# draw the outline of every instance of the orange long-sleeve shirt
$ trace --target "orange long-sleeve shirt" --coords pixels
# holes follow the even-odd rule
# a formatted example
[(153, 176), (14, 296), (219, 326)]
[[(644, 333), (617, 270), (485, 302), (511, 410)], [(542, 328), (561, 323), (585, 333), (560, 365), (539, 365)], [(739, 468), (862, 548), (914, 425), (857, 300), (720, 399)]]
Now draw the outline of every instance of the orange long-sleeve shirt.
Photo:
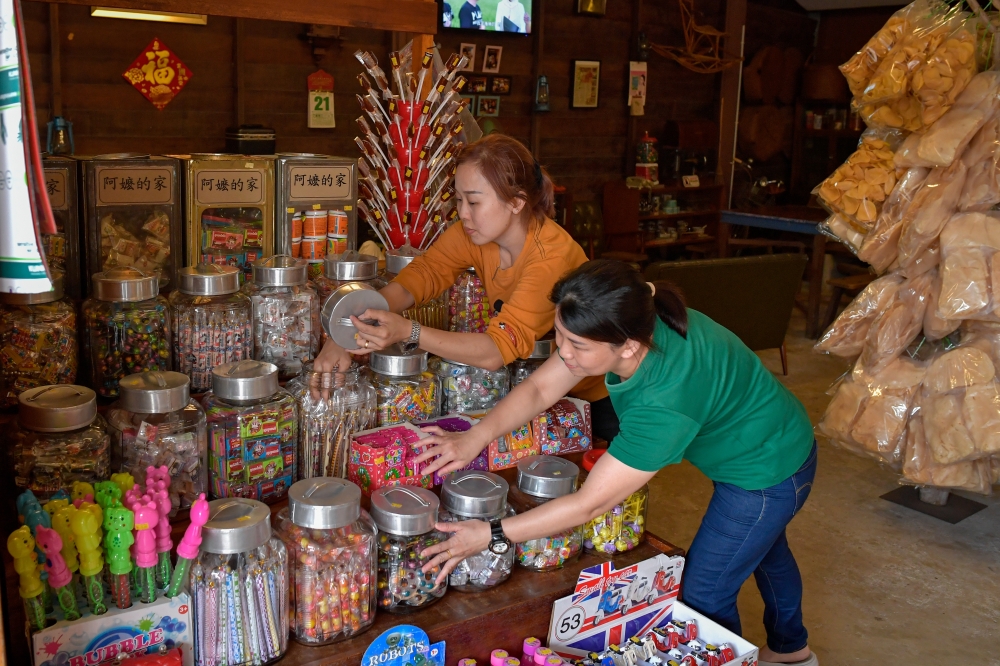
[[(485, 286), (491, 312), (498, 301), (502, 301), (501, 311), (492, 317), (485, 334), (491, 337), (501, 354), (505, 365), (518, 358), (526, 358), (532, 353), (535, 341), (552, 330), (554, 319), (554, 306), (548, 298), (554, 285), (563, 276), (588, 260), (584, 251), (572, 237), (551, 219), (545, 219), (542, 224), (532, 223), (522, 250), (512, 265), (506, 269), (500, 269), (500, 247), (493, 242), (479, 247), (470, 241), (461, 224), (454, 224), (446, 230), (423, 255), (413, 260), (394, 280), (407, 290), (418, 306), (438, 296), (453, 284), (459, 275), (471, 265)], [(593, 402), (608, 395), (602, 377), (590, 377), (578, 383), (571, 395)]]

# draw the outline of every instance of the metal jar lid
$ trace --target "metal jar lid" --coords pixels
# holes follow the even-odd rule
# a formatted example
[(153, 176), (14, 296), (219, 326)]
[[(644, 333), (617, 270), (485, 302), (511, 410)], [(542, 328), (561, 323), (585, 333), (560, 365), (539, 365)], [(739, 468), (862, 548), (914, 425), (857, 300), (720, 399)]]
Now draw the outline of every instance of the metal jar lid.
[(0, 302), (9, 305), (32, 305), (43, 304), (53, 302), (63, 298), (64, 294), (64, 279), (61, 273), (55, 272), (52, 279), (52, 290), (38, 293), (18, 293), (0, 292)]
[(408, 352), (402, 352), (398, 342), (380, 351), (372, 352), (370, 356), (370, 367), (373, 372), (392, 377), (402, 377), (416, 375), (427, 370), (428, 352), (418, 349)]
[(378, 266), (378, 260), (374, 256), (362, 254), (356, 251), (348, 251), (340, 254), (328, 255), (325, 260), (324, 269), (324, 275), (328, 278), (341, 281), (356, 280), (372, 280), (377, 276)]
[(119, 381), (120, 395), (120, 403), (123, 408), (132, 413), (150, 413), (165, 414), (183, 409), (188, 405), (190, 398), (190, 378), (185, 374), (169, 371), (147, 371), (126, 376)]
[(18, 419), (21, 425), (26, 429), (39, 432), (65, 432), (79, 429), (88, 426), (95, 420), (97, 413), (96, 393), (91, 388), (75, 385), (49, 385), (23, 391), (18, 397), (19, 404)]
[(573, 463), (563, 458), (545, 455), (527, 457), (517, 464), (517, 485), (521, 491), (534, 496), (544, 498), (555, 498), (574, 492), (579, 471), (578, 467)]
[(255, 262), (252, 266), (253, 282), (260, 286), (291, 286), (303, 284), (307, 281), (307, 268), (308, 262), (300, 258), (295, 258), (288, 255), (274, 255)]
[(498, 515), (506, 509), (506, 501), (509, 485), (504, 479), (495, 474), (479, 471), (460, 471), (451, 475), (441, 487), (441, 501), (443, 508), (461, 517), (474, 518), (482, 518)]
[(390, 250), (386, 252), (385, 259), (386, 272), (394, 275), (398, 274), (416, 258), (417, 254), (405, 254), (401, 253), (397, 250)]
[(202, 529), (202, 550), (218, 554), (245, 553), (264, 545), (271, 538), (270, 510), (263, 502), (247, 498), (229, 498), (214, 500), (209, 503), (209, 519)]
[(179, 271), (179, 290), (183, 293), (191, 295), (206, 296), (223, 295), (238, 292), (240, 288), (240, 277), (241, 271), (238, 267), (213, 264), (201, 264), (191, 267), (185, 267)]
[(394, 486), (377, 489), (371, 496), (371, 515), (378, 529), (393, 534), (403, 536), (414, 536), (423, 534), (432, 530), (437, 520), (439, 501), (436, 495), (427, 489), (404, 486)]
[(274, 395), (279, 389), (278, 368), (274, 364), (255, 360), (245, 359), (220, 365), (212, 369), (212, 389), (216, 396), (229, 401), (245, 401), (265, 399)]
[(92, 277), (93, 295), (97, 300), (113, 302), (135, 302), (153, 299), (158, 293), (159, 276), (131, 267), (122, 267), (107, 270), (103, 272), (95, 273)]
[(547, 359), (555, 352), (556, 346), (555, 340), (551, 338), (546, 339), (536, 340), (532, 353), (528, 358), (531, 359)]
[(385, 298), (370, 284), (363, 282), (348, 282), (337, 287), (327, 298), (322, 307), (320, 319), (323, 328), (336, 343), (346, 350), (354, 350), (360, 348), (355, 337), (357, 329), (349, 317), (359, 316), (369, 309), (388, 310), (388, 304)]
[(355, 484), (343, 479), (332, 477), (317, 477), (299, 481), (292, 485), (288, 492), (290, 518), (293, 523), (301, 527), (313, 529), (335, 529), (351, 524), (360, 517), (361, 489)]

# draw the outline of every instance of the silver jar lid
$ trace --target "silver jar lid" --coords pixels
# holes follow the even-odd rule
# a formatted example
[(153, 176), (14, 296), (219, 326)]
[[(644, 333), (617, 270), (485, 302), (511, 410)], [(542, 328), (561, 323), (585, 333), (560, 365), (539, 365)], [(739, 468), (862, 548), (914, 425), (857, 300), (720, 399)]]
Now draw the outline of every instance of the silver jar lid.
[(179, 291), (188, 295), (206, 296), (223, 295), (238, 292), (240, 288), (240, 277), (241, 271), (238, 267), (225, 265), (211, 264), (200, 264), (196, 266), (182, 268), (179, 272)]
[(271, 536), (270, 511), (266, 504), (256, 500), (238, 497), (214, 500), (209, 503), (209, 519), (202, 528), (202, 550), (218, 554), (245, 553), (264, 545), (268, 542)]
[(532, 353), (528, 358), (531, 359), (547, 359), (555, 352), (556, 346), (555, 340), (551, 338), (546, 339), (536, 340)]
[(103, 272), (95, 273), (92, 277), (93, 295), (97, 300), (113, 302), (135, 302), (153, 299), (158, 293), (159, 276), (131, 267), (121, 267), (109, 269)]
[(183, 409), (188, 405), (190, 398), (190, 378), (185, 374), (169, 371), (147, 371), (126, 376), (119, 381), (121, 407), (132, 413), (150, 413), (165, 414)]
[(290, 519), (297, 526), (312, 529), (335, 529), (351, 524), (360, 517), (361, 489), (355, 484), (343, 479), (332, 477), (316, 477), (299, 481), (292, 485), (288, 492)]
[(291, 286), (303, 284), (307, 281), (307, 261), (300, 258), (295, 258), (288, 255), (274, 255), (255, 262), (252, 266), (253, 282), (260, 286)]
[(219, 397), (225, 400), (236, 401), (244, 401), (264, 399), (274, 395), (279, 390), (278, 367), (271, 363), (248, 359), (218, 365), (212, 371), (212, 390)]
[(416, 375), (427, 370), (428, 352), (418, 349), (408, 352), (403, 352), (397, 342), (385, 349), (370, 353), (370, 367), (373, 372), (392, 377), (402, 377)]
[(39, 432), (65, 432), (79, 429), (90, 425), (97, 417), (97, 405), (96, 394), (91, 388), (75, 385), (49, 385), (23, 391), (18, 397), (19, 404), (18, 419), (21, 425), (26, 429)]
[(385, 256), (385, 264), (386, 272), (393, 275), (397, 275), (416, 258), (417, 254), (405, 254), (401, 253), (397, 250), (388, 250)]
[(403, 486), (394, 486), (377, 489), (371, 496), (371, 515), (378, 529), (393, 534), (403, 536), (414, 536), (423, 534), (432, 530), (437, 520), (439, 501), (435, 493), (423, 488)]
[(349, 317), (359, 316), (369, 309), (388, 310), (388, 304), (385, 298), (369, 284), (364, 282), (349, 282), (341, 285), (331, 292), (323, 304), (320, 319), (323, 328), (336, 343), (346, 350), (354, 350), (360, 347), (355, 337), (357, 329)]
[(521, 491), (534, 496), (544, 498), (554, 498), (569, 494), (575, 491), (576, 482), (579, 474), (579, 468), (573, 463), (563, 458), (545, 455), (527, 457), (517, 464), (517, 485)]
[(52, 280), (52, 290), (38, 293), (18, 293), (0, 292), (0, 302), (9, 305), (32, 305), (43, 304), (53, 302), (63, 298), (64, 294), (64, 279), (62, 273), (54, 272)]
[(328, 255), (325, 260), (324, 267), (324, 276), (330, 279), (345, 281), (350, 280), (372, 280), (377, 276), (378, 266), (378, 259), (370, 255), (362, 254), (356, 251), (348, 251), (340, 254)]
[(443, 508), (459, 516), (469, 518), (482, 518), (498, 515), (506, 509), (506, 501), (509, 485), (504, 479), (495, 474), (479, 471), (460, 471), (450, 475), (441, 487), (441, 500)]

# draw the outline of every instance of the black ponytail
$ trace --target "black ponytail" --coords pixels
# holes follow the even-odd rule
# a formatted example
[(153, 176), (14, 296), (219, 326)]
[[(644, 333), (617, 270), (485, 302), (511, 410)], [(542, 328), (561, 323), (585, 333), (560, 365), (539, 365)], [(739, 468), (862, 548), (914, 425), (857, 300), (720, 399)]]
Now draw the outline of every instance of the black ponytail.
[(594, 260), (584, 264), (557, 282), (549, 298), (558, 308), (560, 321), (569, 331), (584, 338), (619, 346), (632, 339), (652, 348), (656, 316), (685, 339), (688, 327), (687, 311), (681, 291), (667, 281), (654, 282), (655, 294), (639, 273), (626, 263), (608, 260)]

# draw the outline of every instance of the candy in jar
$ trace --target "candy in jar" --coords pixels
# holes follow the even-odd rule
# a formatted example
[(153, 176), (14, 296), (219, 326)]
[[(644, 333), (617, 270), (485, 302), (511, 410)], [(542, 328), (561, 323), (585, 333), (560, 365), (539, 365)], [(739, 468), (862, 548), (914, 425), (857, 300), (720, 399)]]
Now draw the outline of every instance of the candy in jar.
[(240, 292), (240, 269), (236, 267), (211, 264), (202, 264), (197, 266), (184, 268), (179, 271), (178, 289), (172, 292), (169, 298), (172, 330), (174, 337), (174, 355), (178, 371), (191, 377), (191, 390), (196, 393), (206, 392), (212, 387), (211, 371), (215, 366), (252, 357), (253, 351), (252, 309), (250, 298)]
[(277, 367), (273, 364), (249, 359), (225, 364), (212, 369), (213, 389), (203, 397), (202, 403), (207, 415), (209, 434), (209, 463), (211, 492), (214, 497), (247, 497), (269, 503), (282, 499), (296, 478), (298, 419), (295, 401), (289, 392), (279, 386)]
[(386, 285), (385, 281), (378, 276), (378, 261), (376, 257), (360, 253), (356, 251), (350, 251), (337, 254), (327, 255), (324, 261), (324, 274), (312, 280), (322, 304), (336, 288), (347, 282), (363, 282), (371, 285), (376, 289), (380, 289)]
[[(441, 522), (456, 522), (472, 519), (489, 521), (515, 515), (506, 500), (509, 487), (504, 479), (492, 473), (480, 471), (459, 471), (448, 476), (441, 488), (441, 510), (438, 517)], [(513, 567), (514, 549), (509, 543), (499, 543), (461, 561), (449, 575), (449, 587), (462, 591), (476, 591), (492, 587), (507, 580)]]
[[(517, 513), (523, 513), (553, 499), (575, 492), (579, 470), (577, 466), (564, 458), (543, 455), (525, 458), (517, 464), (517, 487), (509, 490), (508, 501)], [(582, 526), (577, 526), (553, 535), (516, 544), (515, 549), (517, 562), (522, 566), (535, 571), (547, 571), (560, 568), (578, 558), (582, 548)]]
[(415, 420), (427, 420), (440, 414), (440, 396), (439, 383), (436, 375), (427, 371), (427, 352), (418, 349), (410, 352), (403, 352), (397, 343), (370, 355), (370, 368), (372, 372), (372, 382), (377, 395), (378, 411), (377, 425), (380, 426)]
[(428, 559), (423, 554), (424, 550), (445, 540), (447, 536), (435, 530), (434, 525), (437, 520), (439, 501), (434, 493), (426, 489), (400, 486), (377, 489), (372, 495), (371, 504), (372, 517), (378, 529), (378, 604), (380, 609), (395, 613), (409, 613), (434, 603), (446, 593), (447, 580), (437, 587), (434, 580), (440, 571), (437, 566), (425, 573), (421, 569)]
[(97, 411), (96, 393), (87, 387), (72, 385), (58, 385), (33, 388), (20, 394), (18, 417), (8, 445), (17, 488), (30, 490), (37, 496), (44, 499), (61, 490), (68, 493), (75, 481), (92, 484), (107, 478), (110, 471), (110, 438), (105, 420)]
[(300, 372), (303, 364), (312, 360), (318, 350), (319, 336), (319, 302), (314, 288), (307, 280), (307, 266), (305, 261), (285, 255), (275, 255), (253, 263), (253, 279), (244, 286), (244, 290), (251, 298), (253, 306), (254, 342), (254, 359), (276, 364), (282, 378), (292, 378)]
[[(586, 523), (583, 529), (584, 548), (589, 552), (608, 557), (630, 550), (639, 545), (645, 532), (645, 524), (649, 493), (648, 484), (643, 486), (609, 511)], [(594, 449), (584, 454), (583, 465), (585, 471), (589, 472), (606, 449)], [(582, 474), (581, 484), (586, 480), (586, 474)]]
[[(449, 327), (448, 304), (448, 293), (447, 289), (444, 293), (420, 305), (416, 305), (403, 311), (401, 315), (408, 319), (419, 322), (423, 326), (447, 331)], [(423, 253), (407, 245), (397, 249), (390, 249), (385, 254), (385, 270), (380, 276), (386, 285), (390, 282), (416, 257)]]
[(148, 467), (166, 467), (171, 479), (169, 488), (172, 516), (180, 509), (190, 507), (200, 494), (208, 491), (206, 415), (200, 405), (190, 397), (190, 379), (178, 372), (144, 372), (122, 378), (120, 399), (106, 412), (113, 440), (112, 453), (112, 471), (130, 473), (141, 488), (146, 488), (146, 471)]
[(376, 423), (376, 392), (367, 378), (355, 364), (346, 372), (315, 373), (310, 363), (299, 377), (289, 382), (287, 387), (296, 399), (300, 419), (298, 444), (299, 458), (298, 464), (299, 476), (304, 479), (323, 476), (347, 478), (351, 437), (354, 433), (374, 427)]
[(63, 298), (64, 278), (58, 275), (53, 281), (53, 290), (35, 294), (0, 293), (0, 368), (4, 400), (9, 407), (18, 405), (18, 395), (25, 390), (51, 384), (71, 384), (76, 381), (78, 362), (78, 351), (76, 310), (72, 302)]
[(293, 637), (305, 645), (322, 645), (350, 638), (368, 629), (374, 621), (376, 606), (377, 559), (376, 550), (376, 529), (369, 515), (360, 508), (361, 492), (355, 484), (337, 478), (317, 478), (296, 482), (288, 492), (289, 505), (279, 512), (276, 534), (285, 544), (288, 552), (290, 576), (290, 607)]
[(493, 371), (441, 358), (436, 362), (436, 372), (441, 381), (443, 414), (452, 413), (480, 412), (490, 409), (507, 393), (509, 377), (507, 367), (502, 367)]
[(117, 397), (118, 383), (124, 376), (150, 370), (169, 370), (171, 366), (171, 339), (167, 300), (159, 295), (157, 275), (134, 268), (113, 268), (101, 273), (94, 274), (92, 280), (92, 295), (82, 306), (85, 352), (91, 364), (91, 383), (97, 393), (104, 397)]
[(194, 646), (194, 665), (199, 666), (258, 666), (279, 660), (287, 651), (289, 628), (289, 586), (287, 552), (284, 543), (272, 534), (269, 508), (263, 503), (247, 498), (218, 499), (209, 503), (209, 519), (202, 529), (201, 552), (191, 568), (190, 581)]
[(532, 354), (526, 359), (517, 359), (507, 366), (509, 373), (511, 389), (519, 384), (542, 365), (555, 351), (555, 340), (551, 338), (546, 338), (535, 342)]
[(489, 300), (482, 282), (475, 272), (474, 268), (470, 268), (460, 275), (455, 283), (450, 289), (448, 295), (450, 326), (450, 331), (481, 333), (486, 331), (490, 320), (490, 311)]

